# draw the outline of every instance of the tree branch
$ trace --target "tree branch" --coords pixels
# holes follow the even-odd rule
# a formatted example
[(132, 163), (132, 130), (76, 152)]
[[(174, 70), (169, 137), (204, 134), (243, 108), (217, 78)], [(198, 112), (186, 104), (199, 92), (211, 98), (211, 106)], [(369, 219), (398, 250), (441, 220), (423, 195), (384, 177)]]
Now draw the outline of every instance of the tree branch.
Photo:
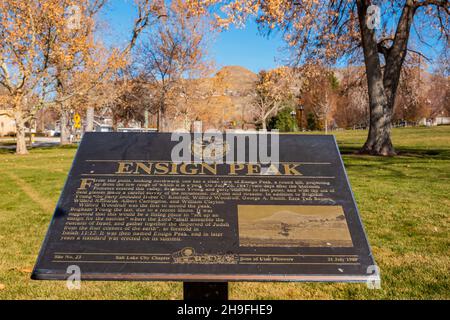
[(407, 49), (408, 52), (411, 52), (418, 55), (422, 57), (428, 62), (432, 62), (432, 60), (428, 57), (426, 56), (422, 53), (418, 51), (411, 49)]
[(449, 11), (450, 5), (448, 0), (427, 0), (425, 1), (420, 1), (422, 2), (415, 1), (414, 6), (416, 8), (423, 7), (421, 6), (434, 5), (442, 8), (448, 13), (446, 14), (450, 14), (450, 9)]
[(385, 42), (390, 41), (394, 41), (394, 39), (391, 35), (390, 37), (385, 37), (379, 40), (377, 44), (377, 48), (379, 53), (383, 54), (385, 61), (388, 56), (391, 48), (391, 46), (387, 47), (385, 44)]
[(0, 116), (7, 116), (11, 118), (15, 117), (14, 116), (12, 112), (13, 111), (3, 110), (4, 111), (0, 112)]
[[(124, 53), (128, 53), (135, 45), (138, 37), (143, 30), (149, 25), (150, 21), (150, 17), (155, 8), (151, 8), (149, 0), (145, 0), (143, 4), (138, 5), (138, 17), (135, 21), (134, 26), (132, 31), (132, 35), (128, 46), (125, 48)], [(157, 20), (163, 17), (167, 17), (167, 15), (161, 13), (156, 17), (156, 21)]]

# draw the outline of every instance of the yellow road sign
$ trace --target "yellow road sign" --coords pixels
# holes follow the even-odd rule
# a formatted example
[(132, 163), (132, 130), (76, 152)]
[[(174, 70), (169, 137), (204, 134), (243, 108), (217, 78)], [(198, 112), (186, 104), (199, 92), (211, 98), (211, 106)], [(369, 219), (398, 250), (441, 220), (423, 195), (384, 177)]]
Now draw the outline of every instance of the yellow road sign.
[(73, 117), (74, 125), (75, 128), (77, 129), (81, 128), (81, 116), (77, 113), (75, 113)]

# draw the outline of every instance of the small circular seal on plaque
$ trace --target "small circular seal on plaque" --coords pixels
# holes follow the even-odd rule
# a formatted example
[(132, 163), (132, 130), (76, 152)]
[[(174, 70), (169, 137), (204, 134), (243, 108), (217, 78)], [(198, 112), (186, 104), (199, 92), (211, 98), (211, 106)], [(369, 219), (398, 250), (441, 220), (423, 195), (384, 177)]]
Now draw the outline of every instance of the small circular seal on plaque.
[(225, 155), (229, 152), (230, 148), (228, 143), (221, 138), (218, 138), (214, 136), (208, 140), (204, 140), (204, 138), (198, 138), (194, 140), (191, 146), (191, 151), (194, 156), (198, 159), (202, 159), (208, 161), (215, 161), (222, 160)]
[(185, 248), (184, 247), (181, 251), (182, 256), (187, 256), (185, 257), (192, 256), (195, 252), (195, 250), (193, 248), (189, 247)]

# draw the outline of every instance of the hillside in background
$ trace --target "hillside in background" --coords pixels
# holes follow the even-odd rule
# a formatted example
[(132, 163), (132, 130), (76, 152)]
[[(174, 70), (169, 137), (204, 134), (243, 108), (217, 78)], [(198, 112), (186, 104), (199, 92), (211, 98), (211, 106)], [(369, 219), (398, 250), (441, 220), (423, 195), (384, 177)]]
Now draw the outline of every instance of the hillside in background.
[(257, 79), (257, 75), (251, 71), (243, 67), (237, 66), (226, 66), (221, 69), (210, 78), (192, 80), (185, 84), (188, 88), (190, 98), (187, 102), (179, 98), (173, 117), (172, 129), (183, 127), (188, 130), (192, 119), (202, 120), (204, 129), (216, 128), (225, 129), (230, 127), (237, 128), (249, 128), (253, 119), (249, 106), (251, 101), (251, 95), (254, 88), (254, 84)]
[(227, 93), (231, 95), (248, 91), (252, 89), (254, 84), (257, 79), (257, 75), (251, 71), (243, 67), (239, 66), (225, 66), (215, 74), (214, 78), (220, 79), (225, 87), (226, 87)]
[[(255, 129), (255, 107), (251, 104), (258, 75), (242, 66), (225, 66), (209, 77), (187, 80), (180, 84), (182, 92), (177, 90), (167, 99), (170, 106), (167, 116), (169, 120), (169, 132), (180, 128), (191, 130), (193, 121), (201, 119), (204, 129)], [(418, 68), (409, 68), (408, 81), (401, 82), (397, 95), (394, 122), (405, 121), (417, 123), (425, 118), (432, 119), (438, 116), (444, 117), (450, 115), (449, 92), (449, 80)], [(333, 69), (338, 84), (334, 105), (328, 115), (328, 128), (366, 128), (368, 120), (368, 99), (364, 67), (351, 66)], [(153, 89), (149, 86), (124, 97), (124, 105), (111, 105), (107, 107), (107, 116), (113, 118), (120, 124), (116, 126), (144, 126), (144, 103), (152, 107), (148, 94)], [(304, 110), (302, 119), (304, 127), (313, 130), (323, 129), (323, 121), (319, 113), (311, 103), (296, 100), (295, 103), (302, 103)], [(38, 131), (48, 128), (58, 128), (58, 115), (55, 110), (47, 108), (37, 112), (36, 120)], [(304, 79), (300, 73), (290, 87), (295, 90), (297, 95)], [(150, 127), (156, 127), (156, 112), (150, 111), (149, 119)], [(11, 118), (11, 128), (7, 127), (7, 121), (4, 119), (3, 134), (16, 130)], [(315, 118), (314, 128), (310, 128), (308, 122), (312, 114)], [(317, 100), (322, 97), (323, 88), (318, 88)], [(85, 116), (85, 109), (77, 109), (84, 120)], [(104, 109), (97, 108), (97, 114), (105, 114)], [(0, 110), (6, 108), (0, 104)], [(129, 103), (128, 98), (135, 103)]]
[[(254, 128), (254, 112), (251, 102), (254, 86), (258, 76), (250, 70), (240, 66), (225, 66), (210, 78), (194, 80), (194, 87), (198, 94), (196, 98), (191, 99), (185, 106), (186, 112), (184, 122), (187, 130), (190, 122), (187, 115), (190, 111), (190, 119), (203, 120), (204, 129), (213, 128), (225, 129), (230, 128), (249, 129)], [(405, 121), (414, 122), (424, 118), (430, 118), (446, 114), (446, 102), (441, 100), (445, 95), (445, 81), (439, 81), (440, 77), (417, 67), (411, 67), (403, 71), (401, 80), (397, 94), (394, 121)], [(368, 99), (366, 83), (365, 68), (361, 66), (351, 66), (332, 70), (338, 83), (334, 104), (327, 116), (330, 128), (366, 127), (368, 119)], [(314, 114), (318, 122), (322, 121), (320, 114), (313, 105), (303, 102), (305, 118), (307, 114)], [(297, 92), (303, 81), (301, 72), (292, 86)], [(174, 126), (179, 127), (183, 124), (175, 119)], [(315, 129), (321, 128), (320, 122)]]

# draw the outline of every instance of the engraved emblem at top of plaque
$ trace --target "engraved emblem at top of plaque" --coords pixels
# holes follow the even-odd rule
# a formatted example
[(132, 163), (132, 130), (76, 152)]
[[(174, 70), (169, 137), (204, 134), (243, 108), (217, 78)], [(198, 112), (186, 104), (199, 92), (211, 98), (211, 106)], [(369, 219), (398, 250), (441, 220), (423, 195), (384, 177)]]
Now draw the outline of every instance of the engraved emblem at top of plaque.
[(192, 141), (191, 148), (191, 152), (194, 156), (194, 157), (198, 159), (202, 159), (206, 161), (214, 161), (221, 160), (230, 150), (230, 146), (223, 138), (215, 136), (208, 138), (204, 137), (196, 138)]

